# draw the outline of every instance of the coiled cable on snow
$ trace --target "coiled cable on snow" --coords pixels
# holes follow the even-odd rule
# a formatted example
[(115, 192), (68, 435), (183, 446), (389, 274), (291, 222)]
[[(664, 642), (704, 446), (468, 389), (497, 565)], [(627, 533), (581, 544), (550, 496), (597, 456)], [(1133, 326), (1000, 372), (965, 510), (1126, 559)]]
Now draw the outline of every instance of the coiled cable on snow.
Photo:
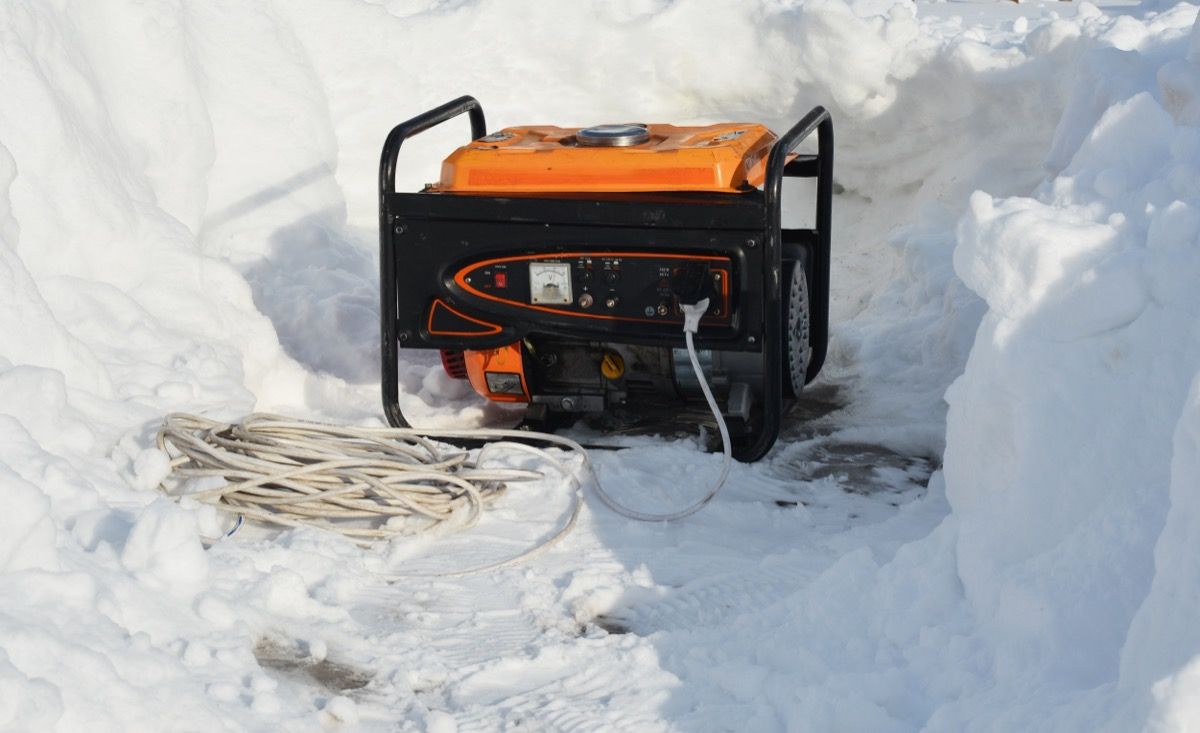
[[(427, 522), (416, 531), (427, 531), (451, 522), (460, 529), (475, 525), (486, 506), (504, 493), (508, 483), (542, 479), (541, 471), (484, 466), (493, 453), (503, 448), (532, 454), (566, 477), (572, 485), (572, 505), (568, 518), (552, 536), (532, 549), (510, 559), (466, 571), (440, 575), (460, 576), (502, 568), (530, 559), (558, 542), (573, 528), (582, 506), (582, 481), (565, 464), (546, 451), (526, 444), (531, 440), (561, 447), (581, 456), (583, 475), (593, 475), (588, 453), (575, 441), (551, 434), (503, 429), (432, 430), (404, 428), (336, 426), (263, 413), (253, 414), (238, 422), (226, 423), (191, 414), (177, 413), (168, 415), (157, 435), (157, 446), (171, 457), (171, 471), (178, 480), (221, 478), (223, 485), (187, 493), (187, 497), (263, 523), (289, 527), (315, 527), (337, 533), (363, 545), (414, 533), (410, 520), (417, 517)], [(727, 427), (698, 361), (693, 339), (709, 300), (684, 305), (685, 339), (692, 366), (719, 429), (724, 454), (720, 475), (701, 499), (677, 511), (658, 514), (639, 511), (619, 503), (593, 480), (597, 495), (609, 508), (626, 517), (641, 521), (669, 521), (691, 516), (710, 502), (726, 482), (732, 464), (731, 445)], [(472, 461), (469, 453), (457, 448), (444, 449), (433, 439), (488, 440)]]
[[(157, 435), (157, 445), (171, 457), (172, 474), (178, 479), (222, 478), (225, 484), (185, 494), (190, 498), (268, 524), (289, 527), (311, 526), (337, 533), (363, 545), (413, 533), (411, 518), (427, 520), (417, 531), (427, 531), (449, 522), (458, 529), (475, 525), (486, 506), (502, 495), (508, 483), (542, 479), (541, 471), (484, 465), (501, 449), (530, 453), (560, 473), (572, 483), (572, 504), (569, 516), (555, 533), (538, 546), (512, 559), (466, 572), (471, 573), (497, 569), (529, 559), (559, 541), (573, 528), (581, 508), (581, 480), (566, 464), (547, 451), (511, 440), (533, 440), (561, 447), (582, 457), (584, 475), (592, 472), (586, 451), (573, 440), (549, 434), (501, 429), (447, 430), (338, 426), (267, 414), (253, 414), (238, 422), (226, 423), (195, 415), (179, 413), (168, 415)], [(433, 442), (437, 439), (490, 439), (472, 460), (468, 452)]]

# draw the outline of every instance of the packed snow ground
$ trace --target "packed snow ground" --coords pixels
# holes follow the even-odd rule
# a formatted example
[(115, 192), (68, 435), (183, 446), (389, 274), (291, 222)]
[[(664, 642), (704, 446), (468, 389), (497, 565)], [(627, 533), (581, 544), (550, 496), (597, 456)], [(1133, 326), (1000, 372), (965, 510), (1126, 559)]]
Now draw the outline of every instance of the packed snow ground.
[[(713, 4), (695, 0), (556, 3), (455, 0), (159, 3), (10, 0), (0, 6), (0, 584), (0, 728), (15, 730), (1048, 730), (1194, 730), (1200, 719), (1200, 295), (1200, 33), (1194, 4), (898, 4), (885, 0)], [(834, 340), (828, 369), (766, 461), (735, 467), (728, 489), (702, 514), (670, 526), (631, 524), (590, 500), (575, 534), (533, 563), (486, 578), (383, 581), (383, 575), (456, 569), (514, 554), (548, 533), (570, 502), (559, 479), (515, 488), (476, 529), (365, 552), (319, 533), (246, 531), (205, 551), (200, 540), (223, 527), (211, 511), (162, 499), (154, 489), (165, 469), (151, 436), (165, 412), (188, 409), (231, 418), (259, 408), (364, 424), (378, 422), (374, 179), (381, 139), (394, 123), (465, 92), (481, 98), (492, 127), (534, 122), (761, 120), (780, 130), (818, 103), (834, 112), (838, 136)], [(595, 455), (600, 481), (633, 504), (664, 507), (702, 492), (720, 457), (698, 454), (694, 441), (640, 439), (628, 451)], [(423, 425), (474, 425), (502, 418), (441, 373), (432, 354), (415, 354), (402, 366), (403, 408)], [(465, 134), (465, 123), (429, 132), (401, 152), (400, 186), (417, 188)]]

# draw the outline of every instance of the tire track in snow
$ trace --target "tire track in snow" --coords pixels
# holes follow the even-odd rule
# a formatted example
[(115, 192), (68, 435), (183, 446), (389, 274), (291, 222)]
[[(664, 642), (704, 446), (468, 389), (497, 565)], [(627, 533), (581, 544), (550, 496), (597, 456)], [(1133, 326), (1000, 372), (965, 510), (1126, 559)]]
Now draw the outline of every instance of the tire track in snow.
[[(647, 705), (643, 681), (652, 680), (657, 695), (675, 683), (674, 676), (661, 670), (651, 644), (639, 638), (608, 635), (592, 627), (581, 636), (579, 624), (563, 611), (550, 612), (539, 603), (548, 579), (539, 574), (512, 573), (454, 582), (421, 582), (363, 588), (345, 598), (351, 614), (369, 633), (355, 644), (362, 649), (377, 649), (374, 666), (385, 679), (405, 674), (412, 693), (426, 708), (452, 711), (459, 732), (496, 730), (498, 723), (535, 730), (574, 731), (619, 730), (673, 730), (659, 719), (656, 705)], [(396, 693), (380, 688), (364, 691), (363, 700), (393, 709)]]
[(777, 556), (744, 568), (697, 580), (672, 591), (661, 601), (637, 604), (608, 611), (596, 617), (594, 622), (610, 631), (618, 632), (627, 631), (642, 636), (664, 631), (718, 627), (736, 617), (755, 611), (783, 599), (819, 574), (828, 563), (815, 563), (811, 554), (802, 564), (794, 560), (784, 563), (778, 558), (793, 557), (789, 554)]
[[(529, 564), (493, 575), (460, 579), (409, 579), (357, 589), (340, 599), (358, 626), (346, 652), (376, 674), (371, 686), (350, 695), (362, 704), (365, 718), (402, 713), (414, 721), (427, 710), (451, 716), (460, 731), (483, 731), (506, 727), (533, 730), (677, 730), (687, 717), (665, 709), (724, 689), (699, 671), (725, 662), (710, 649), (710, 640), (755, 627), (832, 566), (847, 550), (871, 540), (836, 530), (869, 526), (895, 515), (895, 502), (913, 500), (921, 471), (863, 469), (876, 453), (863, 457), (860, 444), (841, 451), (831, 426), (783, 450), (773, 460), (744, 471), (737, 488), (692, 522), (666, 526), (632, 525), (590, 502), (577, 532), (564, 544)], [(431, 557), (401, 561), (407, 569), (431, 570), (490, 553), (514, 539), (500, 535), (448, 538), (449, 548)], [(602, 473), (636, 472), (636, 466), (618, 466), (619, 454), (597, 456)], [(682, 467), (695, 458), (692, 451), (672, 450), (665, 454)], [(760, 712), (737, 703), (730, 719)], [(659, 465), (655, 470), (669, 474), (672, 466)], [(792, 496), (801, 507), (778, 500)], [(681, 678), (692, 680), (681, 693)]]

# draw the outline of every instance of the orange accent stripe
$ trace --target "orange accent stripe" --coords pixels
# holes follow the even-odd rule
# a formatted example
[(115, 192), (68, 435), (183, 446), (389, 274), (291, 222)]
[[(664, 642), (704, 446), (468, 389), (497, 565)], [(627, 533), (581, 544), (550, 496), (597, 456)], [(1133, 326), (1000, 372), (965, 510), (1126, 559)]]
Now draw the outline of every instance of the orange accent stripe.
[[(730, 258), (721, 256), (649, 253), (607, 252), (569, 252), (561, 253), (516, 256), (490, 259), (475, 263), (458, 271), (454, 278), (455, 283), (472, 295), (504, 304), (553, 314), (604, 320), (657, 323), (670, 322), (662, 319), (583, 313), (525, 303), (498, 297), (481, 291), (466, 283), (466, 273), (497, 263), (528, 261), (547, 258), (620, 256), (634, 258), (671, 258), (718, 261), (729, 264), (728, 275), (722, 279), (722, 290), (724, 315), (717, 317), (718, 322), (728, 320), (732, 310), (729, 306), (729, 282), (732, 272), (732, 262)], [(700, 322), (711, 321), (711, 317), (706, 317)]]
[[(449, 336), (479, 336), (494, 335), (503, 331), (501, 326), (474, 318), (461, 312), (450, 306), (440, 299), (435, 299), (429, 313), (427, 324), (427, 332), (432, 335)], [(445, 308), (455, 315), (466, 320), (490, 328), (486, 331), (436, 331), (433, 327), (433, 320), (434, 312), (439, 307)]]

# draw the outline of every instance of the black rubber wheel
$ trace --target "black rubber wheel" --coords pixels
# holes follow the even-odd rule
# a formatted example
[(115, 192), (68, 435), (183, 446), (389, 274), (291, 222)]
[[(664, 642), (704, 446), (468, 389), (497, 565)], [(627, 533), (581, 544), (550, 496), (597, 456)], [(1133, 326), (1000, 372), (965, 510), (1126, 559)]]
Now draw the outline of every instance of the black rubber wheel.
[(782, 286), (783, 364), (783, 392), (785, 397), (794, 398), (800, 394), (807, 380), (807, 371), (812, 355), (810, 321), (810, 298), (804, 261), (784, 261)]

